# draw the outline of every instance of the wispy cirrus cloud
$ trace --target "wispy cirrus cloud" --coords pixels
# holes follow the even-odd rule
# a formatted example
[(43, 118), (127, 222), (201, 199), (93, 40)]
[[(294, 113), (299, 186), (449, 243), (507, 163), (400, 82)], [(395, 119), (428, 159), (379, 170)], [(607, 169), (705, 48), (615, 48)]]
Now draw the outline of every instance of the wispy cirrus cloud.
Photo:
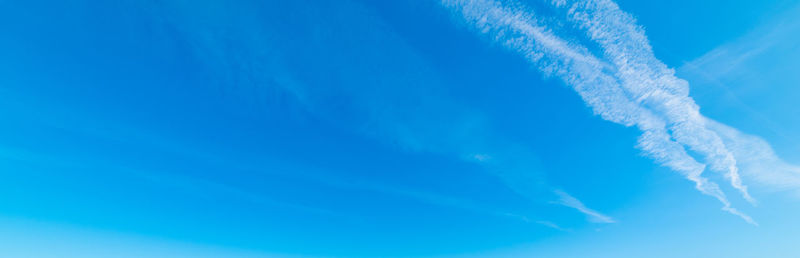
[(742, 168), (743, 174), (758, 183), (767, 186), (772, 190), (779, 191), (789, 191), (793, 192), (795, 196), (800, 197), (800, 166), (788, 163), (777, 156), (771, 146), (764, 140), (759, 137), (745, 134), (731, 127), (712, 120), (708, 120), (708, 124), (710, 129), (718, 133), (725, 144), (730, 149)]
[[(797, 114), (792, 112), (775, 112), (794, 108), (797, 95), (792, 91), (800, 80), (800, 75), (786, 71), (799, 65), (800, 55), (795, 49), (800, 41), (797, 36), (800, 31), (800, 22), (796, 18), (800, 13), (800, 4), (795, 4), (741, 37), (718, 47), (679, 68), (679, 73), (707, 88), (709, 94), (719, 95), (726, 100), (724, 106), (716, 107), (732, 110), (754, 120), (780, 141), (775, 143), (777, 148), (797, 152), (800, 139), (793, 133), (798, 130)], [(718, 134), (737, 160), (743, 177), (761, 186), (766, 186), (768, 191), (788, 191), (800, 198), (800, 166), (785, 161), (779, 157), (767, 141), (759, 137), (743, 133), (730, 126), (714, 121), (708, 120), (708, 127)], [(751, 106), (768, 98), (773, 105), (761, 105), (758, 110)], [(771, 89), (754, 94), (754, 89)]]
[[(203, 8), (188, 8), (179, 3), (170, 3), (155, 13), (179, 28), (196, 48), (197, 55), (214, 71), (223, 73), (224, 78), (248, 78), (236, 87), (241, 91), (273, 87), (285, 91), (308, 112), (340, 128), (367, 136), (406, 151), (436, 154), (472, 163), (495, 175), (515, 193), (529, 200), (532, 206), (549, 208), (552, 195), (543, 176), (544, 171), (535, 152), (495, 131), (488, 117), (479, 109), (448, 96), (442, 81), (427, 60), (380, 19), (367, 8), (353, 1), (324, 4), (311, 1), (286, 2), (284, 11), (264, 10), (248, 5), (223, 3), (204, 4)], [(528, 222), (551, 218), (527, 218), (533, 216), (500, 212), (496, 209), (413, 190), (385, 186), (341, 184), (353, 188), (365, 188), (418, 198), (431, 203), (515, 218)], [(280, 24), (290, 24), (293, 30), (289, 31), (253, 22), (262, 19), (280, 20)], [(380, 43), (380, 48), (361, 47), (365, 42)], [(197, 17), (220, 19), (225, 22), (211, 23)], [(308, 17), (291, 15), (292, 9)], [(552, 222), (544, 226), (563, 229)], [(211, 12), (216, 9), (227, 10), (223, 12)]]
[[(613, 1), (603, 0), (570, 1), (556, 0), (550, 3), (563, 14), (567, 21), (586, 33), (585, 37), (597, 44), (601, 53), (595, 54), (586, 46), (570, 41), (558, 36), (529, 10), (517, 3), (488, 0), (443, 0), (442, 4), (458, 14), (459, 18), (494, 41), (522, 55), (537, 66), (545, 75), (559, 78), (574, 89), (594, 112), (604, 119), (627, 126), (635, 126), (642, 131), (637, 147), (647, 156), (680, 173), (693, 182), (700, 192), (718, 199), (723, 205), (722, 209), (740, 217), (749, 223), (756, 224), (753, 219), (733, 207), (725, 194), (717, 184), (701, 174), (707, 169), (721, 173), (748, 202), (755, 203), (741, 179), (735, 151), (731, 149), (730, 132), (723, 139), (720, 124), (712, 121), (701, 114), (698, 106), (689, 95), (688, 83), (674, 75), (674, 71), (656, 58), (644, 32), (630, 15), (622, 11)], [(702, 160), (695, 159), (689, 152), (697, 154)]]
[(555, 190), (554, 193), (558, 195), (560, 199), (555, 203), (568, 207), (575, 209), (584, 214), (588, 217), (590, 221), (597, 223), (615, 223), (616, 221), (612, 218), (597, 211), (589, 208), (584, 205), (581, 201), (565, 192), (560, 190)]
[(724, 172), (733, 187), (739, 190), (748, 201), (755, 202), (743, 184), (739, 175), (736, 160), (717, 134), (706, 127), (704, 117), (700, 114), (698, 106), (689, 95), (688, 82), (674, 76), (675, 72), (655, 57), (644, 31), (636, 24), (634, 18), (621, 10), (612, 0), (590, 0), (588, 1), (555, 1), (556, 6), (567, 6), (568, 19), (584, 29), (588, 37), (599, 44), (603, 48), (605, 58), (616, 66), (615, 77), (620, 79), (620, 85), (633, 101), (661, 116), (666, 122), (672, 138), (679, 143), (702, 155), (712, 170)]

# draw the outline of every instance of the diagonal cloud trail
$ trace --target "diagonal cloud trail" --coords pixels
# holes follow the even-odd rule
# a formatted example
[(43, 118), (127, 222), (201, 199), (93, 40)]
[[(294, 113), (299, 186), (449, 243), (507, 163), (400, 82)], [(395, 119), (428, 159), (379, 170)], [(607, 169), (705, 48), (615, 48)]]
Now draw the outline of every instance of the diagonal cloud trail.
[(585, 206), (581, 201), (565, 192), (559, 190), (555, 190), (554, 193), (560, 197), (558, 203), (565, 206), (573, 208), (587, 215), (590, 220), (596, 223), (615, 223), (616, 221), (612, 218), (598, 212)]
[[(687, 144), (702, 141), (706, 138), (693, 135), (697, 126), (691, 118), (695, 116), (702, 118), (693, 102), (688, 105), (680, 101), (692, 100), (657, 97), (659, 95), (687, 96), (689, 87), (678, 87), (679, 84), (668, 84), (650, 92), (632, 90), (631, 85), (637, 76), (652, 76), (652, 73), (643, 73), (636, 71), (637, 66), (618, 67), (621, 61), (609, 63), (596, 57), (585, 47), (571, 43), (555, 35), (539, 23), (530, 12), (518, 7), (509, 7), (493, 0), (443, 0), (442, 4), (456, 13), (469, 25), (506, 47), (523, 55), (546, 75), (558, 77), (575, 90), (593, 111), (604, 119), (627, 126), (637, 126), (643, 133), (639, 140), (639, 147), (648, 156), (665, 166), (677, 171), (695, 183), (695, 187), (703, 193), (714, 197), (723, 203), (723, 210), (740, 217), (749, 223), (756, 224), (750, 217), (733, 208), (718, 185), (701, 176), (705, 166), (689, 155), (681, 143)], [(706, 154), (705, 150), (699, 146), (696, 151)], [(556, 6), (563, 6), (566, 1), (556, 2)], [(712, 162), (712, 168), (723, 166)], [(630, 74), (628, 78), (617, 77), (626, 74)], [(625, 51), (624, 46), (618, 51)], [(658, 99), (665, 103), (657, 103)]]
[(710, 129), (717, 132), (739, 162), (743, 172), (751, 177), (754, 181), (771, 187), (771, 190), (784, 191), (792, 191), (795, 196), (800, 197), (800, 166), (788, 163), (779, 158), (775, 153), (771, 146), (764, 140), (758, 137), (744, 134), (735, 129), (721, 123), (708, 119), (707, 123)]
[(616, 77), (620, 79), (622, 87), (631, 94), (635, 101), (659, 114), (668, 122), (672, 137), (678, 142), (703, 155), (713, 170), (723, 172), (734, 188), (738, 189), (749, 202), (755, 203), (754, 199), (750, 196), (739, 175), (736, 160), (718, 135), (707, 127), (704, 116), (700, 114), (698, 106), (689, 95), (688, 83), (684, 80), (676, 77), (673, 69), (669, 69), (665, 64), (656, 58), (644, 32), (636, 23), (634, 18), (620, 9), (617, 4), (609, 0), (577, 0), (573, 1), (555, 0), (554, 5), (568, 7), (567, 18), (586, 31), (588, 37), (596, 42), (605, 50), (604, 54), (617, 68)]

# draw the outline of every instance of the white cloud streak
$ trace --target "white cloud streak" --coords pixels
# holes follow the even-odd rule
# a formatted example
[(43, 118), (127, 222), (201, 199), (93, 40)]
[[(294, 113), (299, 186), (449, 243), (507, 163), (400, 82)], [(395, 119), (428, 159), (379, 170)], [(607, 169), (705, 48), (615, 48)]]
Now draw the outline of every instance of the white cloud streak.
[(800, 166), (790, 164), (784, 161), (777, 156), (772, 148), (766, 141), (758, 137), (744, 134), (733, 128), (718, 122), (711, 120), (707, 120), (709, 128), (719, 134), (726, 146), (732, 151), (733, 155), (737, 158), (744, 174), (758, 183), (769, 186), (774, 190), (781, 191), (793, 191), (796, 196), (800, 197)]
[[(568, 20), (587, 32), (588, 38), (599, 44), (604, 52), (603, 58), (595, 56), (585, 47), (560, 38), (540, 23), (531, 12), (515, 5), (507, 6), (492, 0), (442, 0), (443, 5), (458, 13), (465, 22), (507, 48), (523, 55), (546, 75), (558, 77), (575, 90), (595, 113), (604, 119), (627, 126), (635, 126), (642, 131), (638, 146), (645, 154), (659, 163), (680, 173), (693, 182), (700, 192), (718, 199), (723, 205), (723, 210), (738, 216), (752, 224), (756, 224), (749, 216), (735, 209), (717, 184), (701, 176), (706, 167), (723, 173), (733, 186), (751, 203), (756, 202), (748, 193), (739, 176), (735, 156), (727, 148), (718, 134), (707, 127), (706, 118), (700, 114), (699, 108), (688, 94), (688, 83), (674, 76), (674, 72), (655, 57), (644, 33), (629, 15), (623, 12), (612, 1), (553, 1), (555, 7), (568, 8), (567, 14)], [(698, 161), (687, 152), (687, 147), (704, 158), (707, 165)]]
[(667, 121), (671, 135), (678, 142), (703, 155), (712, 170), (724, 172), (733, 187), (739, 190), (748, 201), (756, 202), (748, 193), (739, 176), (736, 160), (717, 134), (707, 128), (704, 117), (699, 113), (699, 108), (689, 94), (688, 82), (674, 76), (674, 70), (669, 68), (654, 56), (648, 40), (641, 28), (637, 26), (633, 17), (619, 9), (617, 4), (608, 0), (575, 1), (569, 7), (568, 18), (587, 31), (587, 36), (599, 44), (605, 51), (605, 55), (617, 68), (616, 77), (620, 79), (621, 85), (637, 103), (654, 111)]
[(616, 221), (610, 217), (587, 207), (579, 200), (563, 191), (559, 190), (556, 190), (553, 192), (559, 196), (558, 204), (563, 205), (567, 207), (573, 208), (588, 216), (589, 220), (596, 223), (616, 223)]
[[(787, 124), (795, 120), (796, 115), (791, 112), (777, 113), (766, 115), (769, 109), (750, 107), (751, 100), (757, 98), (762, 99), (763, 95), (755, 97), (749, 95), (752, 90), (766, 88), (779, 92), (771, 96), (777, 104), (784, 103), (789, 105), (770, 107), (773, 109), (794, 106), (786, 100), (792, 100), (797, 94), (793, 94), (787, 89), (794, 89), (800, 77), (795, 73), (786, 73), (785, 68), (797, 67), (800, 63), (800, 53), (793, 51), (800, 41), (796, 36), (800, 31), (800, 21), (796, 17), (800, 16), (800, 4), (795, 4), (740, 38), (721, 46), (686, 64), (680, 70), (684, 75), (697, 81), (702, 85), (717, 89), (730, 98), (729, 100), (736, 105), (736, 109), (743, 111), (756, 119), (760, 126), (772, 131), (785, 146), (799, 146), (798, 138), (794, 133), (798, 127)], [(747, 180), (766, 187), (770, 191), (789, 191), (800, 199), (800, 166), (791, 164), (778, 157), (773, 149), (764, 139), (742, 133), (735, 129), (715, 121), (708, 120), (708, 127), (717, 133), (737, 160), (743, 177)], [(799, 149), (790, 147), (788, 151), (795, 151)]]

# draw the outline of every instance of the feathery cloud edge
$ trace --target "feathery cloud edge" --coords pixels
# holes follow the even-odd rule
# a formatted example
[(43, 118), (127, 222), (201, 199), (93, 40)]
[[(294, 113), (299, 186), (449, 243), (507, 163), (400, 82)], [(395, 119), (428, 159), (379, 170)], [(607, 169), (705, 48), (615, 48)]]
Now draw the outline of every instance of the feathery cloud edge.
[[(739, 174), (737, 151), (741, 152), (741, 148), (732, 151), (728, 146), (743, 142), (745, 138), (737, 131), (705, 117), (699, 111), (699, 107), (689, 95), (688, 83), (674, 75), (674, 70), (670, 69), (654, 55), (644, 32), (630, 15), (622, 11), (612, 0), (587, 0), (577, 1), (555, 0), (551, 2), (554, 7), (566, 10), (567, 20), (586, 32), (586, 36), (599, 45), (603, 52), (603, 57), (594, 56), (586, 47), (560, 38), (536, 19), (533, 14), (516, 4), (504, 5), (494, 0), (442, 0), (443, 4), (476, 30), (509, 49), (517, 52), (536, 65), (545, 75), (559, 78), (578, 92), (584, 101), (603, 119), (627, 126), (635, 126), (642, 131), (637, 147), (655, 161), (680, 173), (695, 184), (695, 188), (704, 194), (717, 198), (723, 205), (722, 210), (738, 216), (750, 224), (758, 225), (753, 219), (733, 207), (724, 193), (717, 184), (702, 176), (702, 172), (707, 169), (723, 174), (733, 188), (737, 189), (745, 200), (755, 205), (756, 200), (751, 197)], [(555, 192), (561, 196), (561, 203), (577, 209), (577, 202), (565, 202), (565, 193)], [(702, 163), (690, 155), (689, 151), (696, 153), (704, 159)], [(588, 209), (578, 210), (592, 216)]]

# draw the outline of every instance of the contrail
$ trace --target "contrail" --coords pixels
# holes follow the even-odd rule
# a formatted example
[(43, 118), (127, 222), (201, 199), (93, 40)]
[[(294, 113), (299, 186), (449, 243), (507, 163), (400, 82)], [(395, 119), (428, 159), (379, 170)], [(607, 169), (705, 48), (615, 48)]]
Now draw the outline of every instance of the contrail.
[[(546, 75), (558, 77), (573, 88), (596, 114), (607, 120), (627, 126), (635, 126), (643, 132), (639, 139), (638, 148), (659, 163), (680, 173), (693, 182), (698, 190), (719, 200), (723, 205), (722, 209), (740, 217), (749, 223), (756, 224), (750, 217), (733, 208), (718, 185), (701, 176), (706, 166), (688, 154), (684, 145), (704, 155), (714, 170), (725, 170), (733, 185), (739, 189), (748, 200), (752, 200), (738, 177), (735, 160), (717, 135), (704, 127), (705, 118), (699, 113), (699, 108), (688, 95), (688, 87), (685, 81), (675, 78), (671, 70), (653, 57), (649, 45), (630, 46), (647, 39), (637, 26), (632, 28), (638, 32), (627, 37), (606, 32), (611, 31), (627, 34), (629, 28), (600, 19), (591, 19), (582, 26), (589, 34), (591, 39), (598, 42), (605, 51), (606, 60), (596, 57), (586, 47), (572, 43), (557, 36), (537, 21), (532, 13), (517, 5), (510, 7), (493, 0), (443, 0), (442, 4), (459, 14), (460, 18), (480, 32), (506, 47), (523, 55)], [(581, 16), (579, 7), (570, 8), (570, 20), (582, 22), (586, 15)], [(566, 7), (566, 1), (554, 1), (555, 6)], [(634, 23), (621, 23), (627, 26)], [(638, 40), (634, 42), (616, 42)]]
[(588, 37), (599, 44), (604, 50), (605, 57), (617, 67), (616, 77), (621, 80), (621, 85), (636, 102), (659, 114), (667, 121), (671, 135), (678, 142), (703, 155), (713, 170), (724, 172), (733, 187), (739, 190), (748, 201), (755, 203), (740, 179), (736, 160), (718, 135), (707, 128), (705, 117), (700, 114), (699, 108), (689, 94), (688, 82), (674, 76), (675, 72), (655, 57), (644, 31), (635, 23), (635, 19), (621, 10), (617, 4), (609, 0), (588, 0), (566, 1), (553, 1), (555, 6), (567, 6), (568, 19), (586, 30)]

